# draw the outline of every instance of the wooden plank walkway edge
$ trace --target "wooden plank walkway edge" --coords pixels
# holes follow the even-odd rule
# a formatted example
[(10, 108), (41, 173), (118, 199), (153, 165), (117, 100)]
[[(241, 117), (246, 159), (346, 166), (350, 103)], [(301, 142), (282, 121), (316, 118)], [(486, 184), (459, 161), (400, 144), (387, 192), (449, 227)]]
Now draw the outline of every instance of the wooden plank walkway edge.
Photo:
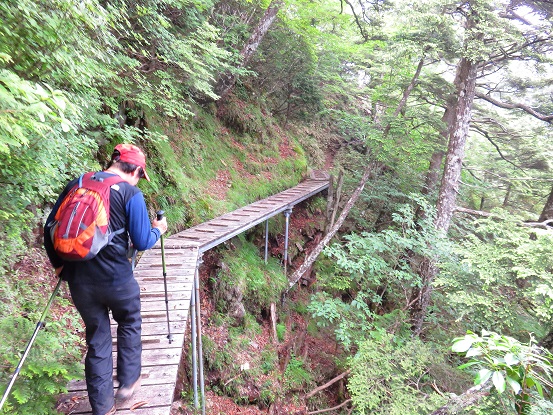
[[(134, 272), (141, 289), (142, 322), (142, 385), (129, 401), (117, 405), (117, 415), (170, 415), (175, 392), (178, 372), (186, 345), (184, 343), (195, 272), (201, 260), (202, 253), (227, 240), (259, 224), (278, 214), (291, 209), (299, 203), (329, 187), (329, 176), (323, 172), (315, 172), (312, 178), (282, 192), (165, 238), (164, 245), (167, 279), (168, 301), (170, 328), (174, 340), (171, 344), (167, 338), (167, 321), (160, 241), (152, 249), (143, 253), (137, 264)], [(84, 380), (70, 382), (67, 393), (58, 398), (57, 408), (61, 413), (80, 415), (91, 414)], [(112, 321), (113, 352), (116, 350), (116, 324)], [(117, 388), (116, 373), (116, 360), (114, 352), (114, 383)]]

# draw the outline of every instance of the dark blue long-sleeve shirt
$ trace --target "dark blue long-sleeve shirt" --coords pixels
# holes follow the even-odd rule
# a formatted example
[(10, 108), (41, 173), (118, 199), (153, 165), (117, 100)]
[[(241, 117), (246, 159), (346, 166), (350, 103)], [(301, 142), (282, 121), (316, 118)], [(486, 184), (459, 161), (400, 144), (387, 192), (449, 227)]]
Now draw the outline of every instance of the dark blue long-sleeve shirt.
[[(133, 277), (132, 268), (127, 256), (129, 240), (137, 250), (141, 251), (151, 248), (161, 236), (160, 231), (156, 228), (152, 228), (142, 192), (136, 187), (126, 182), (121, 182), (111, 187), (110, 192), (110, 226), (113, 231), (123, 228), (127, 231), (117, 235), (113, 238), (112, 243), (101, 250), (96, 257), (88, 261), (79, 262), (65, 261), (56, 254), (46, 225), (52, 222), (60, 205), (64, 198), (77, 183), (79, 179), (75, 179), (66, 186), (57, 201), (45, 224), (44, 244), (51, 263), (56, 268), (63, 265), (62, 278), (68, 281), (77, 282), (81, 284), (121, 285)], [(106, 177), (112, 176), (112, 173), (99, 172), (98, 175)]]

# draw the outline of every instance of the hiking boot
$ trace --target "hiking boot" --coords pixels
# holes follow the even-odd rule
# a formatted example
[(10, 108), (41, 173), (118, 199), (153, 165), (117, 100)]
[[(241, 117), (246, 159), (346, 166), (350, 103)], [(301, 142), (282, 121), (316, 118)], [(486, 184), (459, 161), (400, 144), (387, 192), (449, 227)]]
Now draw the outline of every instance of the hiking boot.
[(140, 376), (133, 384), (129, 385), (120, 385), (120, 386), (115, 395), (115, 399), (119, 401), (125, 401), (131, 398), (135, 391), (140, 387), (141, 380)]
[(111, 415), (115, 414), (116, 410), (116, 406), (115, 405), (104, 415)]

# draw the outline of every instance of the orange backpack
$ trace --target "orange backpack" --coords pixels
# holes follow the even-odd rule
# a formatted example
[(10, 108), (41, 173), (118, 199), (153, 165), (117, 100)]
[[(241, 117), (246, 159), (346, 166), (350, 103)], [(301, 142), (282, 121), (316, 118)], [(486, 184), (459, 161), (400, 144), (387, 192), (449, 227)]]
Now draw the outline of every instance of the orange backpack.
[(85, 261), (94, 258), (102, 248), (109, 244), (115, 235), (122, 233), (125, 229), (114, 231), (110, 228), (109, 220), (110, 210), (110, 187), (124, 180), (117, 175), (104, 178), (96, 177), (94, 171), (81, 176), (78, 183), (64, 198), (55, 216), (55, 220), (50, 226), (50, 233), (56, 253), (63, 259), (69, 261)]

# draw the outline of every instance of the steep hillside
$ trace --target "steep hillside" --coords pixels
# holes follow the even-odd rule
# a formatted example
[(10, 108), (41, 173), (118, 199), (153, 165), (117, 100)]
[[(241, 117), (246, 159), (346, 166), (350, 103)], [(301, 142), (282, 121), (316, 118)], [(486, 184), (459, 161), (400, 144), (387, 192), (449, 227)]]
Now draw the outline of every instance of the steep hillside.
[[(198, 108), (190, 123), (182, 125), (169, 119), (160, 119), (154, 114), (145, 114), (143, 121), (153, 130), (165, 135), (168, 139), (146, 144), (151, 183), (141, 184), (152, 215), (160, 208), (166, 210), (171, 234), (295, 185), (305, 176), (310, 168), (322, 168), (324, 161), (323, 153), (313, 135), (304, 137), (305, 127), (290, 126), (285, 131), (260, 108), (249, 104), (233, 101), (225, 110), (222, 122), (215, 114)], [(225, 305), (214, 298), (219, 287), (217, 283), (229, 269), (226, 262), (232, 261), (231, 267), (258, 267), (262, 275), (281, 280), (280, 286), (267, 281), (267, 286), (276, 288), (267, 294), (264, 301), (276, 302), (280, 294), (277, 288), (285, 283), (282, 265), (284, 219), (277, 219), (271, 222), (271, 260), (268, 268), (263, 264), (262, 255), (254, 253), (263, 243), (260, 231), (255, 230), (210, 253), (201, 270), (203, 313), (206, 340), (205, 353), (208, 372), (208, 401), (213, 409), (225, 407), (224, 413), (233, 414), (232, 405), (253, 403), (258, 413), (266, 413), (276, 400), (281, 406), (286, 393), (298, 392), (311, 383), (310, 376), (296, 384), (283, 386), (284, 373), (294, 353), (307, 354), (306, 324), (302, 316), (305, 312), (288, 314), (289, 310), (280, 312), (278, 325), (281, 341), (273, 343), (267, 304), (261, 304), (252, 291), (245, 298), (248, 311), (239, 325), (225, 317)], [(28, 286), (28, 301), (45, 304), (56, 282), (42, 248), (41, 229), (37, 228), (35, 235), (35, 248), (22, 257), (14, 269), (23, 285)], [(67, 355), (60, 359), (72, 364), (72, 376), (82, 376), (78, 363), (84, 353), (84, 327), (72, 305), (68, 290), (64, 283), (60, 297), (53, 304), (48, 320), (64, 326), (62, 333), (71, 344), (67, 348)], [(324, 200), (317, 199), (303, 203), (292, 215), (290, 235), (290, 259), (299, 262), (306, 249), (318, 240), (323, 224)], [(268, 345), (258, 368), (261, 378), (253, 377), (242, 386), (236, 386), (235, 369), (221, 361), (236, 353), (242, 354), (247, 361), (249, 352), (258, 353)], [(225, 350), (217, 346), (225, 343), (239, 345), (243, 336), (252, 334), (252, 329), (256, 339), (242, 351), (241, 346)], [(175, 408), (186, 408), (190, 406), (188, 379), (184, 378), (181, 386), (184, 398), (175, 404)], [(263, 383), (276, 378), (279, 388), (264, 389)], [(102, 163), (109, 152), (109, 145), (100, 150), (98, 163)], [(22, 350), (28, 333), (23, 331), (19, 335)], [(49, 347), (38, 341), (34, 348)], [(25, 365), (33, 365), (33, 353)], [(300, 345), (295, 335), (302, 331)], [(42, 349), (36, 356), (51, 353)]]

